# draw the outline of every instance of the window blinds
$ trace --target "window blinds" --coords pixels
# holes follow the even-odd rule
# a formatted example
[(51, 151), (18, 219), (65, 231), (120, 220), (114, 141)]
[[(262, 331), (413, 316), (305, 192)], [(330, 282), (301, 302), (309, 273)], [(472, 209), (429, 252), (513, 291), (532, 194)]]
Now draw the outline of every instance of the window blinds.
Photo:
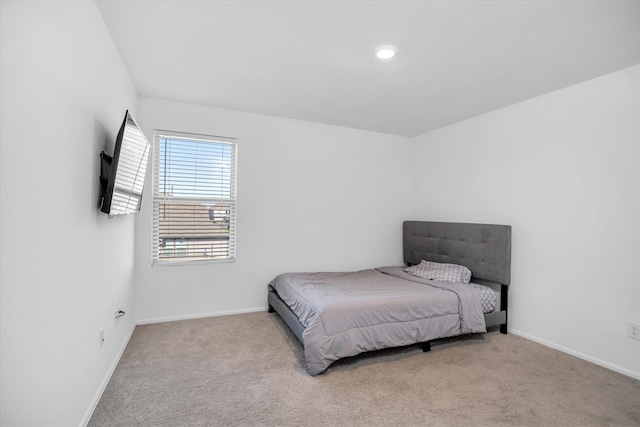
[(235, 259), (236, 158), (237, 144), (236, 139), (163, 131), (156, 131), (154, 135), (154, 173), (153, 196), (154, 200), (153, 241), (153, 264), (197, 261), (231, 261)]

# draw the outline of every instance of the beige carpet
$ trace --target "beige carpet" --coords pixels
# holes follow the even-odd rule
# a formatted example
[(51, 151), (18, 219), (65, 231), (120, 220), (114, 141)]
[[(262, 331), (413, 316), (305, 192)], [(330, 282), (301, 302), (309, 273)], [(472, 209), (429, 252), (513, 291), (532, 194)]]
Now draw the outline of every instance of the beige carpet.
[(640, 381), (625, 376), (516, 336), (494, 332), (435, 343), (430, 353), (423, 353), (419, 347), (386, 350), (339, 361), (321, 375), (312, 378), (305, 372), (302, 348), (277, 315), (265, 312), (138, 326), (91, 419), (89, 426), (478, 426), (640, 426)]

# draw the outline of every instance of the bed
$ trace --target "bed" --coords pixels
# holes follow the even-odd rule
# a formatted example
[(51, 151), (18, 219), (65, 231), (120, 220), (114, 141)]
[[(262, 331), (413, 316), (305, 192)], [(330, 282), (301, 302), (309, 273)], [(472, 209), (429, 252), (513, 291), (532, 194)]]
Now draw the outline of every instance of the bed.
[[(511, 226), (505, 225), (412, 221), (404, 221), (403, 226), (403, 250), (404, 266), (383, 267), (351, 272), (285, 273), (278, 275), (268, 285), (268, 312), (277, 312), (303, 346), (308, 374), (315, 375), (322, 373), (336, 360), (369, 351), (422, 343), (424, 351), (429, 351), (433, 340), (474, 333), (483, 333), (492, 327), (499, 327), (501, 333), (507, 334), (508, 289), (510, 282), (511, 247)], [(435, 276), (437, 281), (423, 274), (424, 268), (446, 267), (446, 277)], [(457, 278), (450, 281), (448, 274), (467, 274), (465, 279), (471, 283), (461, 283)]]

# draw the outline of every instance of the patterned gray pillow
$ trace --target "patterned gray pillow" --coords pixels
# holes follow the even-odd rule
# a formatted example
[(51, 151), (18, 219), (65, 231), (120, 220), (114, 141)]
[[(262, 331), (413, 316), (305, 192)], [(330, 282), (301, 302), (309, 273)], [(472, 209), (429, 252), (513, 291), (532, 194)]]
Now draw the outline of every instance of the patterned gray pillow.
[(460, 283), (469, 284), (471, 276), (471, 271), (464, 266), (460, 265), (434, 262), (422, 260), (420, 264), (405, 268), (404, 271), (412, 275), (426, 279), (445, 282)]

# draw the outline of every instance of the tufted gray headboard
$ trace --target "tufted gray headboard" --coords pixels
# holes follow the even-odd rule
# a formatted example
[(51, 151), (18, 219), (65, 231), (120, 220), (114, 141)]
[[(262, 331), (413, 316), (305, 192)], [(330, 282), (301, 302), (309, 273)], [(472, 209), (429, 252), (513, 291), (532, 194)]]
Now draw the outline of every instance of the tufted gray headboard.
[(420, 263), (422, 259), (430, 261), (463, 265), (470, 269), (474, 278), (492, 281), (505, 285), (510, 284), (511, 246), (511, 226), (503, 225), (436, 222), (420, 221), (405, 221), (403, 225), (403, 251), (405, 264), (412, 265)]

